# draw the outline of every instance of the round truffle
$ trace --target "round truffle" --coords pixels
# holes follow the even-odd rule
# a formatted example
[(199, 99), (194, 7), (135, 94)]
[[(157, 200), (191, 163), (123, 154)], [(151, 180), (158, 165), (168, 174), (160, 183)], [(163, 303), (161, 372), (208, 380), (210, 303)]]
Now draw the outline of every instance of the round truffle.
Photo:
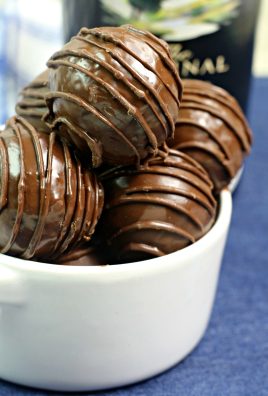
[(142, 260), (164, 255), (183, 248), (199, 239), (208, 231), (214, 222), (216, 213), (216, 202), (212, 194), (213, 185), (204, 169), (190, 157), (178, 151), (172, 150), (166, 158), (157, 157), (149, 160), (138, 169), (123, 167), (112, 169), (101, 175), (105, 193), (105, 199), (104, 210), (98, 226), (97, 235), (107, 243), (107, 250), (112, 259), (112, 263), (121, 263)]
[(74, 246), (81, 241), (90, 239), (102, 209), (103, 203), (103, 190), (95, 175), (83, 166), (66, 144), (57, 138), (54, 132), (50, 134), (36, 131), (30, 123), (20, 117), (13, 117), (7, 123), (5, 130), (0, 133), (0, 226), (1, 230), (0, 241), (0, 252), (26, 259), (37, 259), (41, 261), (56, 257)]
[(15, 110), (18, 115), (23, 117), (39, 131), (43, 131), (49, 133), (50, 131), (49, 127), (45, 123), (42, 118), (47, 112), (47, 108), (45, 100), (45, 95), (49, 92), (49, 88), (48, 79), (49, 71), (48, 69), (39, 75), (28, 85), (21, 91), (19, 101), (17, 102)]
[(95, 266), (106, 265), (107, 261), (104, 255), (104, 252), (99, 249), (95, 246), (88, 246), (88, 244), (83, 244), (83, 245), (67, 252), (60, 256), (55, 263), (58, 264), (72, 266)]
[(124, 165), (137, 164), (148, 155), (157, 153), (158, 149), (168, 138), (173, 136), (176, 121), (182, 92), (182, 87), (176, 66), (171, 57), (168, 45), (148, 32), (137, 29), (129, 25), (118, 27), (103, 27), (91, 29), (82, 28), (78, 35), (52, 56), (47, 64), (50, 69), (50, 92), (46, 98), (49, 111), (46, 117), (46, 122), (56, 131), (68, 141), (76, 146), (92, 164), (95, 168), (103, 162), (113, 165)]
[(252, 141), (251, 131), (244, 115), (236, 100), (225, 90), (210, 83), (197, 80), (186, 80), (183, 80), (184, 93), (179, 112), (179, 118), (176, 124), (174, 139), (169, 142), (170, 147), (183, 151), (199, 162), (206, 169), (214, 183), (215, 187), (215, 192), (218, 192), (229, 184), (231, 180), (242, 166), (245, 155), (249, 154)]

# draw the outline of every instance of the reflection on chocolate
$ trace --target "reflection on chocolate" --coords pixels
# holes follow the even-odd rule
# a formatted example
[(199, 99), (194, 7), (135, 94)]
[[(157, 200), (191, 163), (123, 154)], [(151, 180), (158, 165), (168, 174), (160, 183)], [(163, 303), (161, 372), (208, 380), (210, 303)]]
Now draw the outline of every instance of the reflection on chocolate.
[(244, 116), (236, 100), (228, 93), (223, 89), (204, 81), (192, 80), (183, 80), (184, 93), (179, 112), (179, 118), (176, 125), (174, 140), (169, 142), (170, 147), (181, 150), (190, 155), (196, 160), (202, 164), (209, 174), (215, 185), (215, 191), (218, 192), (223, 188), (228, 185), (242, 165), (245, 155), (249, 153), (252, 140), (250, 129)]
[(90, 29), (82, 28), (78, 35), (52, 56), (48, 62), (50, 70), (50, 92), (47, 96), (47, 103), (49, 110), (46, 121), (50, 126), (72, 144), (79, 148), (90, 162), (96, 167), (105, 162), (114, 165), (137, 164), (151, 153), (156, 153), (158, 148), (169, 138), (173, 136), (175, 124), (177, 120), (182, 91), (181, 81), (174, 63), (170, 55), (168, 45), (148, 32), (139, 30), (129, 25), (118, 27), (105, 27)]
[(105, 196), (104, 210), (96, 231), (99, 237), (103, 239), (103, 243), (107, 242), (113, 263), (118, 263), (142, 260), (159, 256), (176, 251), (196, 241), (208, 231), (214, 222), (216, 213), (216, 202), (212, 194), (213, 185), (204, 169), (190, 157), (178, 151), (172, 150), (166, 158), (157, 157), (149, 160), (141, 166), (139, 170), (127, 167), (116, 167), (100, 176), (104, 186)]
[(49, 92), (48, 79), (49, 71), (48, 69), (36, 77), (33, 81), (22, 90), (20, 94), (20, 98), (16, 105), (16, 113), (23, 117), (35, 127), (39, 131), (50, 132), (49, 128), (42, 119), (46, 112), (47, 112), (47, 108), (45, 100), (45, 95)]
[(103, 251), (94, 246), (89, 246), (85, 243), (83, 246), (75, 248), (75, 249), (63, 254), (57, 259), (55, 263), (58, 264), (72, 266), (96, 266), (105, 265), (108, 263), (106, 259)]
[(12, 117), (7, 123), (5, 131), (0, 132), (0, 252), (27, 259), (35, 258), (41, 260), (56, 257), (80, 241), (90, 239), (103, 206), (103, 192), (102, 187), (93, 173), (82, 167), (80, 162), (66, 144), (58, 139), (54, 132), (49, 135), (42, 132), (37, 132), (30, 123), (20, 117)]

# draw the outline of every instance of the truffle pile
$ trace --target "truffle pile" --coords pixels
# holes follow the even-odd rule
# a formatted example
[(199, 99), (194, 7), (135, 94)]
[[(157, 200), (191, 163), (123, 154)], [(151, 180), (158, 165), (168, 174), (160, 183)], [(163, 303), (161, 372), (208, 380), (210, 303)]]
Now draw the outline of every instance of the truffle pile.
[(0, 237), (1, 252), (26, 259), (51, 260), (77, 244), (82, 240), (90, 238), (101, 212), (103, 204), (103, 189), (95, 174), (83, 166), (80, 161), (72, 152), (69, 147), (52, 132), (48, 134), (36, 131), (34, 127), (23, 118), (15, 116), (8, 121), (5, 130), (0, 133), (0, 175), (1, 179), (0, 190), (1, 203), (0, 220), (0, 226), (2, 230)]
[(175, 124), (178, 118), (178, 111), (182, 93), (182, 85), (175, 65), (171, 58), (167, 44), (150, 33), (126, 25), (118, 28), (107, 27), (91, 29), (84, 28), (68, 43), (51, 57), (48, 63), (50, 70), (50, 93), (46, 96), (49, 112), (46, 118), (46, 122), (68, 141), (76, 146), (88, 159), (88, 163), (97, 166), (104, 162), (113, 165), (126, 165), (137, 164), (150, 154), (155, 155), (159, 147), (169, 138), (173, 136)]
[(63, 265), (96, 265), (125, 263), (161, 256), (183, 248), (193, 243), (209, 231), (216, 219), (218, 193), (229, 183), (241, 166), (245, 155), (250, 151), (251, 133), (237, 102), (225, 91), (208, 83), (186, 80), (182, 83), (166, 43), (147, 32), (125, 25), (117, 28), (106, 27), (90, 29), (84, 28), (68, 43), (51, 57), (47, 64), (48, 68), (23, 90), (16, 106), (16, 115), (9, 120), (0, 135), (0, 225), (3, 231), (0, 237), (0, 252), (21, 258)]
[(179, 111), (179, 116), (175, 130), (174, 139), (170, 141), (170, 147), (183, 151), (191, 156), (204, 166), (214, 183), (216, 192), (220, 192), (224, 187), (228, 186), (241, 167), (245, 156), (249, 154), (252, 141), (252, 134), (245, 117), (240, 107), (235, 99), (225, 90), (210, 83), (203, 81), (186, 79), (183, 82), (184, 91), (183, 98)]
[(47, 112), (47, 108), (45, 98), (49, 91), (49, 70), (47, 69), (39, 75), (28, 85), (22, 90), (20, 94), (20, 98), (16, 105), (15, 110), (18, 115), (23, 117), (39, 131), (43, 131), (49, 133), (50, 129), (45, 123), (42, 118)]
[(106, 194), (105, 207), (99, 224), (98, 233), (103, 246), (107, 245), (106, 249), (110, 251), (110, 258), (114, 263), (137, 261), (147, 258), (162, 256), (183, 248), (199, 239), (211, 228), (216, 216), (216, 201), (212, 194), (213, 185), (204, 169), (190, 157), (179, 151), (170, 150), (169, 155), (164, 158), (158, 157), (152, 158), (136, 169), (123, 167), (112, 169), (100, 175)]

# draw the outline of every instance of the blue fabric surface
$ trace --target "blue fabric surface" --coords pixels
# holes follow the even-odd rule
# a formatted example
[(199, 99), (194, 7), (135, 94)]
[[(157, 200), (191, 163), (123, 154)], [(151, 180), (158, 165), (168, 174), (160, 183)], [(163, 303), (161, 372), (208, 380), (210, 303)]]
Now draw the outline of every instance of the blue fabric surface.
[[(215, 305), (209, 327), (201, 343), (183, 362), (159, 376), (136, 385), (111, 391), (91, 393), (91, 395), (106, 396), (203, 396), (237, 396), (268, 396), (268, 254), (266, 249), (268, 245), (268, 164), (267, 158), (268, 150), (268, 79), (253, 79), (249, 116), (250, 123), (254, 132), (254, 146), (251, 156), (246, 162), (245, 171), (239, 186), (234, 195), (234, 209), (231, 227), (225, 253)], [(33, 390), (0, 381), (0, 396), (23, 395), (49, 395), (49, 392)]]

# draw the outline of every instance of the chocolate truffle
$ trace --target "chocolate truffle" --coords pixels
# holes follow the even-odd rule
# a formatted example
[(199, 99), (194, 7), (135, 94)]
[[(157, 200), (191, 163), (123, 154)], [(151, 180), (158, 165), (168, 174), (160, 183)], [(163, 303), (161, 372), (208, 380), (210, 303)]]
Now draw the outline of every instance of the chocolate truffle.
[(22, 90), (20, 94), (20, 98), (16, 105), (15, 109), (17, 114), (23, 117), (35, 127), (39, 131), (50, 132), (49, 128), (42, 119), (46, 112), (47, 112), (47, 108), (45, 100), (45, 95), (49, 92), (49, 88), (48, 81), (49, 70), (48, 69), (36, 77), (33, 81)]
[(139, 169), (124, 167), (119, 167), (106, 172), (101, 177), (104, 186), (105, 196), (104, 210), (98, 226), (97, 235), (105, 241), (112, 259), (112, 263), (119, 263), (142, 260), (164, 255), (183, 248), (193, 243), (204, 235), (210, 228), (214, 222), (216, 213), (216, 202), (212, 194), (213, 185), (205, 170), (188, 155), (171, 149), (169, 154), (166, 158), (160, 157), (153, 158), (141, 165)]
[(13, 117), (7, 123), (5, 130), (0, 133), (0, 226), (1, 230), (0, 241), (0, 252), (26, 259), (36, 259), (43, 261), (58, 256), (78, 243), (83, 240), (89, 240), (93, 232), (103, 206), (103, 188), (93, 173), (82, 166), (80, 162), (66, 144), (56, 137), (55, 133), (48, 134), (36, 131), (33, 126), (21, 117)]
[(173, 148), (183, 151), (202, 164), (209, 174), (215, 185), (215, 192), (218, 192), (229, 184), (231, 180), (242, 166), (245, 155), (249, 153), (252, 140), (251, 132), (244, 115), (236, 100), (227, 92), (223, 89), (207, 82), (196, 80), (183, 80), (184, 93), (179, 112), (179, 118), (176, 124), (174, 139), (168, 143)]
[(176, 121), (182, 92), (182, 87), (175, 63), (171, 58), (168, 45), (148, 32), (137, 29), (129, 25), (118, 27), (103, 27), (91, 29), (82, 28), (78, 35), (52, 56), (47, 64), (51, 71), (50, 76), (50, 92), (47, 96), (47, 103), (49, 111), (45, 121), (55, 130), (68, 141), (76, 146), (95, 167), (104, 162), (114, 165), (140, 164), (140, 160), (151, 154), (157, 153), (158, 149), (168, 138), (173, 136)]
[(106, 265), (107, 261), (105, 257), (103, 252), (95, 246), (88, 246), (88, 244), (83, 244), (83, 245), (65, 253), (58, 258), (55, 263), (58, 264), (72, 266), (95, 266)]

